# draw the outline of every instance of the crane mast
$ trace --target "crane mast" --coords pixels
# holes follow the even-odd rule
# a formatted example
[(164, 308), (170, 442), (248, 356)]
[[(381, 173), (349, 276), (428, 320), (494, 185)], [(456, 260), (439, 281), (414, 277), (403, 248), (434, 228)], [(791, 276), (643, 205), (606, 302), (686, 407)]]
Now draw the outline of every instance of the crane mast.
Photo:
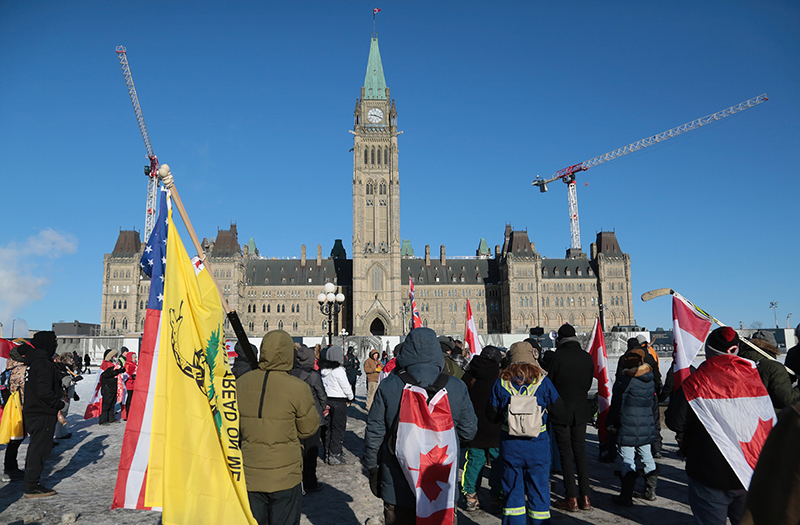
[(117, 46), (116, 51), (122, 70), (141, 134), (144, 141), (148, 159), (150, 160), (149, 166), (145, 166), (145, 173), (148, 177), (148, 185), (146, 209), (144, 237), (146, 243), (155, 225), (158, 194), (158, 169), (159, 165), (157, 157), (154, 153), (151, 145), (131, 73), (127, 59), (126, 50), (125, 46)]
[(538, 186), (542, 193), (548, 191), (547, 184), (560, 179), (568, 185), (568, 198), (570, 219), (571, 241), (571, 250), (580, 251), (581, 247), (575, 174), (595, 166), (650, 146), (698, 128), (704, 125), (738, 113), (768, 100), (767, 94), (763, 94), (713, 114), (692, 121), (653, 136), (643, 139), (581, 163), (569, 166), (553, 174), (550, 178), (545, 180), (537, 176), (532, 185)]

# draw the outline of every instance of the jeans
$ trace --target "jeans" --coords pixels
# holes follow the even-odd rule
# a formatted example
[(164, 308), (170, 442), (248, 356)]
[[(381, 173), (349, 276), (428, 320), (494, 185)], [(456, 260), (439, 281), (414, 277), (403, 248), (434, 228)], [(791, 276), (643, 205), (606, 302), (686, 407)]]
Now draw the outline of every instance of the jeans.
[(697, 525), (725, 525), (729, 517), (732, 525), (739, 525), (743, 514), (747, 493), (746, 489), (722, 490), (709, 487), (689, 477), (688, 482), (688, 499)]
[(656, 466), (653, 458), (650, 443), (642, 446), (618, 446), (618, 453), (622, 463), (622, 468), (621, 470), (623, 478), (628, 472), (637, 471), (636, 459), (639, 458), (639, 463), (643, 465), (644, 473), (647, 474), (655, 470)]

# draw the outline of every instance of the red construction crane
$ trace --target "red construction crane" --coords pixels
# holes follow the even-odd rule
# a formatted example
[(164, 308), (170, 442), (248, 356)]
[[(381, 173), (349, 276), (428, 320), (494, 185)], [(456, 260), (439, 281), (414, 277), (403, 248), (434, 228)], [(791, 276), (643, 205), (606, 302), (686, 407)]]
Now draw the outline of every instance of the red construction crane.
[(155, 225), (158, 196), (158, 171), (159, 165), (157, 157), (153, 151), (145, 124), (127, 59), (126, 48), (122, 46), (117, 46), (116, 51), (125, 79), (129, 94), (144, 143), (150, 164), (145, 166), (145, 173), (148, 177), (148, 187), (145, 224), (144, 237), (146, 243)]
[(692, 121), (659, 134), (647, 138), (581, 163), (570, 166), (555, 173), (550, 179), (545, 180), (537, 176), (532, 185), (538, 186), (542, 193), (547, 191), (547, 184), (559, 179), (568, 185), (568, 195), (570, 219), (571, 241), (571, 251), (579, 252), (581, 247), (575, 174), (597, 165), (617, 158), (695, 129), (711, 122), (730, 116), (768, 100), (767, 94), (764, 94), (713, 114)]

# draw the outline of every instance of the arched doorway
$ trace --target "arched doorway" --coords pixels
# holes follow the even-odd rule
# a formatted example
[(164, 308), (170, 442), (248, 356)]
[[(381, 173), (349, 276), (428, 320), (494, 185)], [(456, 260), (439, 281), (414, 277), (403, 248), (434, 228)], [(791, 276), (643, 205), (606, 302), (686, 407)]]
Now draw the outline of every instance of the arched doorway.
[(373, 320), (370, 326), (370, 333), (373, 335), (380, 336), (385, 335), (385, 327), (381, 319), (377, 318)]

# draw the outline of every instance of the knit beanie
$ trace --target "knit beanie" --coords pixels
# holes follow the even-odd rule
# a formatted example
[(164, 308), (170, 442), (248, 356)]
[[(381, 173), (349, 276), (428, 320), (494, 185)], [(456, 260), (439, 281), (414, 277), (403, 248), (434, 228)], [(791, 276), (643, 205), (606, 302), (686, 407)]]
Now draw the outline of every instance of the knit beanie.
[(567, 323), (565, 323), (559, 328), (557, 333), (558, 339), (562, 339), (570, 337), (576, 337), (576, 332), (574, 327)]
[(777, 346), (774, 336), (769, 332), (761, 330), (757, 330), (750, 338), (752, 340), (760, 340), (764, 341), (773, 347)]
[(49, 357), (52, 357), (56, 350), (57, 344), (57, 338), (55, 332), (51, 331), (41, 331), (34, 334), (31, 342), (34, 347), (45, 351)]
[(341, 347), (333, 345), (327, 348), (326, 357), (327, 361), (333, 361), (342, 364), (343, 362), (343, 351)]
[(726, 326), (718, 328), (712, 331), (707, 338), (705, 346), (706, 350), (706, 356), (709, 357), (717, 355), (737, 354), (739, 346), (740, 340), (738, 335), (734, 329)]
[(499, 364), (502, 360), (503, 356), (499, 349), (494, 346), (491, 345), (484, 347), (479, 355), (484, 358), (491, 360)]
[(511, 345), (509, 352), (509, 362), (512, 364), (520, 362), (538, 364), (537, 356), (532, 346), (528, 342), (520, 341)]
[(629, 338), (627, 341), (627, 350), (631, 350), (643, 347), (642, 346), (641, 342), (636, 338)]

